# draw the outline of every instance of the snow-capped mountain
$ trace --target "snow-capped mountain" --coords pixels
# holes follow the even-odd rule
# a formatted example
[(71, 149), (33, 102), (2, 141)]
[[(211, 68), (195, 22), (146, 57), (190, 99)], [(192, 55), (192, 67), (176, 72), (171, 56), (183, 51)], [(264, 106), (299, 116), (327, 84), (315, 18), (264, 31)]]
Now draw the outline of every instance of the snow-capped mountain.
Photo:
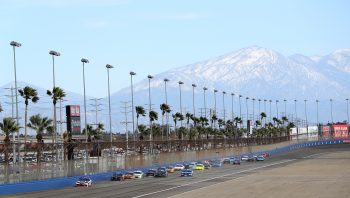
[[(297, 100), (297, 116), (310, 122), (316, 122), (316, 100), (319, 100), (319, 121), (324, 122), (331, 121), (331, 104), (332, 108), (334, 121), (342, 121), (347, 119), (347, 113), (346, 98), (350, 98), (350, 49), (340, 49), (328, 55), (322, 56), (306, 56), (298, 54), (287, 57), (273, 50), (255, 46), (236, 51), (219, 57), (172, 69), (156, 75), (150, 80), (152, 108), (159, 112), (159, 105), (165, 102), (165, 78), (170, 80), (167, 84), (167, 101), (175, 113), (180, 111), (180, 103), (179, 99), (180, 91), (178, 81), (185, 82), (181, 85), (182, 101), (182, 112), (193, 112), (193, 97), (192, 93), (194, 89), (195, 109), (196, 116), (207, 114), (215, 107), (214, 89), (219, 90), (216, 94), (216, 106), (219, 117), (223, 117), (224, 101), (226, 119), (232, 119), (232, 109), (235, 116), (242, 114), (243, 119), (247, 117), (247, 110), (249, 118), (256, 117), (259, 111), (265, 111), (268, 115), (275, 116), (287, 113), (288, 117), (295, 117), (295, 100)], [(126, 119), (121, 112), (121, 101), (131, 101), (131, 90), (129, 86), (112, 95), (113, 128), (123, 132), (125, 127), (120, 124)], [(149, 79), (145, 79), (133, 85), (135, 106), (140, 105), (148, 109), (148, 103)], [(45, 115), (51, 115), (51, 104), (49, 98), (45, 98), (46, 107), (31, 105), (32, 113), (39, 112)], [(67, 92), (67, 104), (80, 104), (83, 108), (83, 97), (77, 94)], [(99, 119), (104, 123), (108, 124), (107, 97), (98, 102), (106, 105), (99, 114)], [(95, 123), (95, 113), (88, 111), (88, 123)], [(206, 99), (206, 111), (204, 107), (204, 94), (203, 87), (208, 88), (205, 95)], [(140, 118), (140, 123), (148, 123), (146, 118)], [(238, 95), (242, 95), (240, 108)], [(131, 121), (131, 113), (128, 113), (128, 121)], [(44, 95), (46, 90), (38, 92)], [(264, 99), (273, 101), (264, 103)], [(159, 114), (159, 122), (161, 122), (161, 114)], [(92, 105), (87, 109), (92, 111)], [(192, 84), (198, 85), (193, 89)], [(305, 114), (305, 99), (306, 101), (306, 114)], [(222, 95), (224, 90), (227, 95)], [(258, 99), (262, 100), (259, 105)], [(89, 104), (94, 102), (89, 100)], [(131, 108), (126, 111), (130, 112)], [(127, 106), (131, 106), (130, 102)]]

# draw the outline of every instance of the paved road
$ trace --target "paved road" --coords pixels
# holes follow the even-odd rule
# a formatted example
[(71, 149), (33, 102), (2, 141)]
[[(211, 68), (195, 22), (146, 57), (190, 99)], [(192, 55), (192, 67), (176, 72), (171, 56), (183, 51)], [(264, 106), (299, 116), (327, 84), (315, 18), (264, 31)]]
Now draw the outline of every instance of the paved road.
[[(277, 170), (282, 167), (293, 165), (334, 152), (349, 151), (350, 144), (345, 144), (341, 145), (331, 145), (309, 148), (299, 149), (274, 156), (263, 162), (246, 162), (239, 166), (227, 165), (220, 168), (213, 168), (209, 170), (195, 172), (193, 177), (183, 178), (179, 176), (179, 173), (170, 174), (168, 178), (148, 178), (123, 182), (114, 182), (108, 181), (96, 183), (90, 188), (76, 188), (72, 187), (61, 189), (36, 192), (7, 196), (8, 197), (38, 198), (43, 197), (78, 197), (82, 198), (95, 197), (131, 197), (135, 198), (148, 197), (168, 197), (173, 196), (182, 197), (186, 195), (186, 192), (193, 193), (199, 192), (210, 189), (212, 194), (217, 188), (211, 189), (211, 186), (223, 185), (233, 181), (245, 179), (259, 174), (265, 172)], [(252, 184), (259, 185), (254, 179), (246, 183), (247, 186)], [(251, 192), (254, 198), (260, 196)], [(234, 192), (229, 192), (230, 196), (234, 195)], [(193, 195), (187, 197), (193, 197)]]

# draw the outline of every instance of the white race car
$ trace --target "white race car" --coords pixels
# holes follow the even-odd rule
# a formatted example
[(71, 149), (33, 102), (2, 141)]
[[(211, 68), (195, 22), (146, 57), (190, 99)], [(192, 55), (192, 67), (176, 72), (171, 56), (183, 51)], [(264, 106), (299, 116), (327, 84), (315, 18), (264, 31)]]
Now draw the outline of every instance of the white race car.
[(76, 182), (76, 186), (84, 186), (88, 187), (92, 185), (92, 180), (88, 177), (80, 177), (78, 181)]
[(184, 170), (185, 168), (185, 166), (181, 164), (176, 164), (174, 168), (176, 172), (177, 171)]
[(138, 178), (142, 179), (144, 177), (144, 173), (142, 171), (138, 170), (133, 172), (135, 173), (134, 174), (135, 178)]

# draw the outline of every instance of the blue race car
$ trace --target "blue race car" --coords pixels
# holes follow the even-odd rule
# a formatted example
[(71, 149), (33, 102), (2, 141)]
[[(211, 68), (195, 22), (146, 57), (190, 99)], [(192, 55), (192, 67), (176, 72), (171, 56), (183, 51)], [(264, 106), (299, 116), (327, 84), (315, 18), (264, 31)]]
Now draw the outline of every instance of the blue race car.
[(182, 169), (181, 175), (182, 177), (187, 176), (193, 176), (193, 170), (191, 169), (184, 169), (183, 171)]

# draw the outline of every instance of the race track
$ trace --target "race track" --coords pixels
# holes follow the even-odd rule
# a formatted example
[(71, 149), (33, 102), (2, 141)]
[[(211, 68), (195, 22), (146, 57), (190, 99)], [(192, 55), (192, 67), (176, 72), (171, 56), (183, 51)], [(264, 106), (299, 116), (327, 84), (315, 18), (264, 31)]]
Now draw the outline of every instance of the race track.
[[(81, 188), (71, 187), (54, 190), (41, 191), (5, 196), (4, 197), (42, 198), (67, 197), (87, 198), (92, 197), (124, 197), (137, 198), (146, 197), (150, 198), (159, 197), (197, 197), (203, 197), (200, 192), (209, 191), (203, 195), (211, 193), (210, 197), (218, 195), (226, 190), (227, 197), (231, 197), (240, 192), (231, 185), (224, 187), (222, 192), (215, 192), (215, 190), (219, 190), (221, 186), (226, 185), (230, 182), (243, 180), (248, 177), (252, 179), (242, 185), (249, 186), (247, 185), (259, 186), (258, 180), (254, 179), (255, 175), (262, 174), (266, 172), (278, 170), (292, 165), (297, 167), (299, 163), (309, 160), (313, 160), (333, 153), (338, 153), (345, 152), (345, 155), (349, 154), (350, 144), (341, 144), (339, 145), (325, 145), (316, 147), (299, 149), (272, 156), (263, 162), (244, 162), (240, 165), (225, 165), (219, 168), (213, 168), (209, 170), (199, 171), (195, 171), (193, 177), (180, 177), (178, 172), (170, 174), (168, 178), (148, 178), (132, 180), (121, 182), (106, 181), (94, 183), (92, 187), (79, 187)], [(251, 197), (270, 197), (268, 196), (260, 196), (249, 191)], [(340, 155), (340, 158), (350, 160), (350, 156), (345, 156)], [(344, 193), (350, 194), (350, 190)], [(335, 160), (330, 157), (328, 160)], [(283, 177), (283, 173), (278, 177)], [(285, 176), (289, 176), (287, 171)], [(265, 188), (264, 185), (259, 187)]]

